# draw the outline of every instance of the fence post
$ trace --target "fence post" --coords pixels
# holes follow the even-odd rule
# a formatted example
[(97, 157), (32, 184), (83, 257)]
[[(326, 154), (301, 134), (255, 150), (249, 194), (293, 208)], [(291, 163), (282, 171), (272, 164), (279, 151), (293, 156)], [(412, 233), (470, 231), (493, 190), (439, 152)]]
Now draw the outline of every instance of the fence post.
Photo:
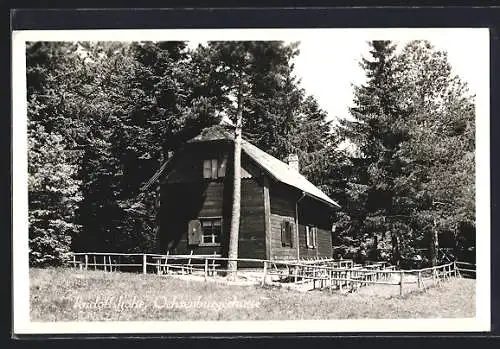
[(454, 277), (456, 278), (457, 276), (457, 268), (456, 261), (453, 262)]
[(437, 267), (435, 267), (434, 270), (435, 275), (436, 285), (441, 286), (441, 284), (439, 272), (439, 268)]
[(85, 270), (88, 270), (88, 256), (89, 255), (85, 254)]
[(105, 272), (107, 271), (106, 258), (105, 254), (103, 257), (103, 267)]
[(205, 281), (207, 281), (208, 269), (208, 258), (205, 258), (204, 273), (204, 277)]
[(316, 285), (316, 270), (313, 266), (312, 274), (313, 280), (313, 289), (315, 289)]
[(267, 261), (264, 261), (264, 265), (263, 266), (264, 270), (262, 282), (262, 286), (264, 286), (266, 283), (267, 269), (268, 265), (267, 267)]
[(418, 274), (418, 289), (422, 288), (421, 287), (421, 271), (419, 271)]
[(165, 273), (168, 274), (169, 274), (168, 260), (169, 252), (168, 250), (166, 255), (165, 262)]
[(400, 283), (399, 281), (400, 287), (400, 296), (404, 295), (403, 294), (403, 284), (404, 272), (402, 271), (400, 271)]
[(147, 272), (147, 255), (145, 254), (143, 254), (143, 274), (146, 274)]
[(73, 266), (75, 269), (77, 265), (76, 262), (76, 257), (73, 253)]

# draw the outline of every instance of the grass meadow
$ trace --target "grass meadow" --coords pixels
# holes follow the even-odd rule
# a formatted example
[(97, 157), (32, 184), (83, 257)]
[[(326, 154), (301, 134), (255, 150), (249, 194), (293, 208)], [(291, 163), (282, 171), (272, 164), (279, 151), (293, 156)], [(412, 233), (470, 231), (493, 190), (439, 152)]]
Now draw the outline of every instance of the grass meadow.
[(444, 283), (439, 287), (430, 288), (425, 292), (412, 292), (402, 296), (395, 295), (352, 293), (343, 294), (317, 290), (306, 292), (273, 287), (230, 285), (212, 282), (185, 280), (170, 276), (158, 276), (154, 274), (113, 273), (98, 271), (78, 271), (62, 268), (37, 269), (30, 270), (30, 315), (32, 321), (113, 321), (220, 320), (291, 320), (429, 318), (463, 318), (475, 316), (475, 279), (453, 279)]

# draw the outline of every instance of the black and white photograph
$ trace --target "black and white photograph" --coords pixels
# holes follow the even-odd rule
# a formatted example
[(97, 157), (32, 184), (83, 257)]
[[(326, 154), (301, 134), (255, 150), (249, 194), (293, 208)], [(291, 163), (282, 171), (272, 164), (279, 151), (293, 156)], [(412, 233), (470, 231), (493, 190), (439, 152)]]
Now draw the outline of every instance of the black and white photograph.
[(373, 29), (289, 29), (13, 31), (14, 326), (19, 333), (169, 333), (241, 332), (488, 331), (490, 326), (489, 249), (489, 33), (487, 29), (457, 28)]

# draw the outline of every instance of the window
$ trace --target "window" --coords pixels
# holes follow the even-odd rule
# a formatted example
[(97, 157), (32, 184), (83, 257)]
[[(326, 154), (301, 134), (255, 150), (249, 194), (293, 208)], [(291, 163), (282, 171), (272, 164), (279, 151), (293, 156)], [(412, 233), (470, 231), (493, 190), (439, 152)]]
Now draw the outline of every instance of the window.
[(306, 244), (308, 248), (316, 248), (317, 246), (317, 228), (313, 226), (307, 226), (305, 227), (306, 231)]
[(201, 228), (200, 245), (209, 246), (215, 246), (220, 245), (222, 232), (222, 218), (200, 218)]
[(208, 179), (215, 179), (220, 178), (225, 176), (225, 172), (227, 160), (226, 158), (220, 159), (215, 158), (213, 159), (205, 159), (203, 162), (203, 178)]
[(281, 225), (281, 237), (282, 247), (292, 247), (292, 241), (293, 223), (288, 221), (284, 220)]

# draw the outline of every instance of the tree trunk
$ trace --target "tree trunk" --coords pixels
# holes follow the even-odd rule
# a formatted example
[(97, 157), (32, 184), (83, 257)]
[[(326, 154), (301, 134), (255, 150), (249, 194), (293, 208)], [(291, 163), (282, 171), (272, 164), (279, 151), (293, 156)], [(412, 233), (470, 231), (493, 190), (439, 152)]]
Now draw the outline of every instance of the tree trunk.
[(459, 251), (458, 236), (458, 229), (459, 231), (458, 223), (455, 227), (453, 235), (454, 244), (453, 247), (454, 260), (458, 260)]
[[(161, 187), (161, 180), (160, 177), (157, 181), (155, 201), (154, 202), (154, 210), (155, 214), (154, 223), (155, 224), (154, 229), (154, 234), (156, 242), (156, 245), (161, 244)], [(160, 166), (163, 164), (165, 151), (163, 149), (160, 155), (159, 162)], [(158, 249), (162, 248), (162, 246), (156, 246), (153, 248)]]
[(378, 235), (376, 234), (374, 234), (373, 239), (372, 253), (371, 257), (373, 261), (377, 261), (378, 259)]
[(431, 254), (430, 258), (432, 266), (436, 266), (438, 263), (438, 253), (439, 249), (438, 232), (435, 220), (434, 222), (431, 237), (431, 246), (430, 250)]
[[(240, 84), (238, 92), (238, 99), (236, 123), (234, 142), (233, 191), (233, 202), (231, 218), (231, 223), (229, 240), (228, 259), (234, 259), (238, 258), (238, 246), (239, 234), (240, 216), (241, 194), (241, 145), (242, 123), (243, 100), (242, 95), (242, 84)], [(228, 260), (228, 276), (233, 279), (236, 277), (237, 261)]]
[(397, 234), (393, 229), (391, 232), (392, 252), (393, 265), (399, 266), (400, 264), (400, 259), (399, 244), (399, 240)]

